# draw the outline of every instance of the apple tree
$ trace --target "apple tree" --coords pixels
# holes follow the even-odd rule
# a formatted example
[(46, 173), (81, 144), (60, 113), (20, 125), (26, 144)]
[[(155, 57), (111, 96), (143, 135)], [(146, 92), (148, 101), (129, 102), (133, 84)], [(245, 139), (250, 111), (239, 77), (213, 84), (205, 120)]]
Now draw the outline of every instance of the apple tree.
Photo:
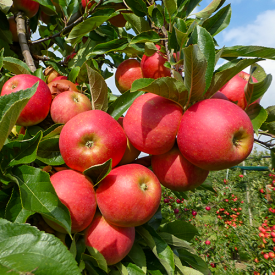
[[(188, 242), (197, 234), (196, 228), (189, 223), (179, 220), (163, 222), (160, 207), (146, 223), (135, 227), (135, 239), (125, 257), (117, 263), (108, 264), (102, 252), (84, 242), (84, 231), (72, 232), (73, 215), (59, 197), (50, 180), (50, 176), (68, 168), (59, 148), (59, 138), (65, 122), (54, 122), (49, 112), (44, 119), (30, 126), (17, 123), (23, 110), (36, 94), (38, 83), (5, 95), (7, 82), (15, 76), (19, 76), (18, 84), (12, 83), (11, 89), (27, 80), (26, 75), (35, 76), (52, 87), (51, 93), (52, 99), (66, 91), (75, 91), (89, 98), (91, 109), (106, 113), (114, 120), (119, 120), (140, 96), (146, 93), (151, 93), (166, 99), (180, 107), (182, 114), (195, 104), (212, 97), (231, 79), (246, 68), (251, 68), (243, 91), (246, 103), (243, 109), (250, 119), (255, 133), (268, 137), (269, 141), (255, 140), (266, 148), (274, 151), (274, 106), (265, 109), (258, 103), (270, 85), (272, 79), (257, 62), (267, 59), (274, 59), (275, 49), (257, 46), (220, 47), (214, 37), (230, 24), (231, 7), (222, 0), (214, 0), (198, 13), (191, 13), (202, 0), (165, 0), (161, 1), (125, 0), (94, 0), (65, 0), (0, 0), (1, 37), (0, 42), (0, 152), (0, 216), (0, 274), (73, 274), (211, 274), (206, 264)], [(96, 191), (101, 183), (106, 182), (112, 170), (112, 157), (102, 163), (91, 165), (80, 171), (93, 183)], [(138, 154), (130, 161), (151, 169), (151, 155), (136, 158)], [(122, 95), (114, 94), (105, 80), (113, 76), (117, 68), (116, 84)], [(131, 59), (136, 69), (132, 80), (131, 74), (123, 79), (123, 75), (134, 69), (124, 61)], [(188, 198), (188, 191), (173, 191), (179, 199)], [(197, 188), (211, 188), (201, 183)], [(154, 118), (155, 112), (151, 111), (147, 116)], [(71, 83), (57, 81), (56, 76), (60, 78)], [(84, 204), (85, 198), (76, 199)], [(220, 60), (225, 64), (218, 67)], [(38, 109), (43, 109), (41, 101)], [(61, 233), (55, 228), (62, 228)], [(93, 144), (86, 142), (87, 147)], [(132, 132), (136, 129), (128, 127)]]

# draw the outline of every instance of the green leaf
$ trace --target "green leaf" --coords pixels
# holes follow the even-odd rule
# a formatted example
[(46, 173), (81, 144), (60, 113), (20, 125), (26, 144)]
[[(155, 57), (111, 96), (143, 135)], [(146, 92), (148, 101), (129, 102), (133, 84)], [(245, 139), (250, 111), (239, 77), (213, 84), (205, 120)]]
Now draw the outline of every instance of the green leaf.
[(14, 187), (12, 193), (11, 197), (6, 207), (5, 216), (6, 219), (12, 222), (20, 223), (24, 223), (27, 221), (28, 217), (35, 213), (34, 212), (29, 210), (24, 209), (18, 188), (19, 187)]
[(207, 63), (206, 58), (200, 50), (198, 45), (191, 45), (186, 48), (183, 49), (184, 53), (184, 63), (185, 73), (184, 82), (185, 86), (189, 92), (191, 102), (196, 101), (200, 99), (204, 93), (206, 86), (205, 73), (206, 75)]
[(37, 151), (38, 145), (42, 137), (42, 132), (38, 132), (37, 135), (27, 140), (16, 140), (8, 143), (4, 145), (0, 153), (1, 165), (3, 167), (11, 167), (17, 165), (24, 164), (28, 164), (34, 161), (36, 158)]
[(264, 58), (268, 59), (275, 60), (275, 49), (273, 48), (264, 47), (260, 46), (243, 46), (239, 45), (237, 46), (229, 47), (225, 47), (223, 51), (222, 58), (233, 57), (241, 57), (239, 56), (246, 57), (253, 57)]
[(220, 10), (213, 16), (210, 18), (209, 18), (203, 22), (202, 27), (206, 29), (213, 37), (219, 33), (223, 30), (229, 25), (231, 17), (232, 10), (231, 9), (231, 5), (229, 4)]
[(118, 15), (119, 14), (118, 12), (114, 12), (109, 15), (94, 16), (87, 19), (74, 27), (73, 28), (69, 34), (68, 38), (66, 40), (67, 42), (72, 44), (73, 45), (74, 45), (80, 41), (84, 35), (85, 35), (94, 30), (102, 24), (107, 21), (114, 16)]
[(210, 270), (209, 270), (207, 265), (200, 257), (189, 252), (183, 249), (179, 249), (181, 250), (177, 250), (179, 255), (180, 260), (185, 262), (197, 270), (201, 272), (206, 275), (207, 275), (211, 274)]
[(154, 23), (157, 27), (162, 28), (163, 25), (164, 27), (164, 18), (162, 13), (158, 7), (159, 6), (155, 7), (154, 6), (152, 13), (152, 18)]
[(150, 31), (151, 29), (151, 28), (148, 22), (142, 17), (140, 17), (134, 14), (130, 13), (126, 13), (122, 15), (124, 16), (124, 17), (131, 25), (136, 34), (138, 34), (145, 31)]
[(140, 43), (151, 42), (158, 42), (160, 40), (160, 36), (154, 31), (145, 31), (147, 32), (143, 32), (137, 35), (131, 40), (130, 44)]
[(171, 191), (177, 198), (181, 200), (184, 199), (188, 199), (188, 197), (187, 192), (182, 192), (171, 190)]
[(195, 253), (195, 251), (191, 244), (186, 241), (179, 238), (170, 233), (164, 232), (159, 232), (159, 234), (164, 241), (168, 243), (168, 244), (173, 246), (174, 248), (179, 249), (183, 248), (191, 253)]
[(98, 55), (107, 53), (111, 51), (123, 51), (128, 45), (128, 40), (125, 38), (120, 38), (122, 39), (117, 39), (110, 41), (109, 41), (105, 43), (101, 43), (94, 47), (93, 51), (91, 52), (95, 55)]
[(205, 190), (210, 191), (216, 193), (216, 192), (213, 188), (213, 182), (206, 180), (205, 182), (200, 185), (200, 186), (195, 189), (200, 190)]
[(213, 0), (209, 5), (199, 12), (198, 12), (194, 14), (197, 18), (204, 19), (209, 18), (213, 12), (215, 12), (220, 5), (226, 1), (224, 0)]
[(80, 67), (78, 66), (74, 67), (73, 67), (68, 76), (68, 80), (69, 80), (74, 83), (75, 83), (78, 75), (80, 71)]
[(31, 74), (31, 72), (26, 63), (20, 60), (13, 57), (4, 57), (3, 60), (3, 67), (14, 74), (18, 75), (19, 74)]
[[(186, 266), (183, 266), (179, 258), (175, 255), (175, 264), (177, 268), (181, 271), (183, 275), (187, 274), (190, 275), (202, 275), (204, 274), (199, 271), (194, 269)], [(210, 274), (209, 272), (208, 274)]]
[(53, 138), (48, 138), (41, 141), (38, 148), (37, 155), (37, 159), (48, 165), (54, 165), (52, 166), (58, 165), (56, 166), (61, 165), (65, 163), (61, 155), (59, 148), (59, 137), (51, 137)]
[(268, 116), (268, 114), (266, 110), (260, 105), (257, 103), (253, 103), (255, 104), (251, 104), (246, 110), (246, 114), (247, 113), (252, 123), (254, 131), (258, 134), (258, 130), (260, 129), (262, 125), (266, 120)]
[(146, 262), (146, 258), (142, 248), (141, 247), (137, 242), (135, 242), (132, 247), (130, 251), (127, 256), (128, 257), (130, 258), (132, 262), (136, 265), (146, 274), (147, 270)]
[(10, 268), (11, 270), (25, 274), (35, 272), (36, 274), (47, 275), (49, 274), (54, 275), (81, 275), (76, 262), (67, 248), (60, 240), (53, 235), (42, 232), (35, 227), (30, 226), (29, 224), (11, 223), (6, 220), (0, 219), (0, 264)]
[(155, 79), (145, 78), (139, 79), (134, 81), (131, 88), (131, 92), (140, 91), (153, 93), (161, 96), (171, 100), (177, 103), (183, 107), (186, 103), (188, 99), (188, 92), (182, 82), (170, 77), (161, 77), (163, 78)]
[(266, 77), (267, 75), (263, 68), (257, 63), (254, 64), (253, 65), (252, 63), (251, 68), (253, 68), (253, 71), (252, 76), (256, 78), (258, 82), (263, 81)]
[(206, 94), (207, 97), (209, 98), (214, 94), (221, 88), (234, 76), (247, 67), (253, 64), (258, 61), (260, 60), (258, 59), (235, 59), (235, 60), (228, 62), (224, 65), (219, 68), (215, 73), (212, 79), (211, 85), (210, 86)]
[(124, 266), (126, 266), (128, 273), (128, 274), (135, 275), (146, 275), (146, 273), (141, 269), (139, 267), (132, 263), (128, 263)]
[(45, 82), (46, 80), (41, 67), (37, 69), (36, 69), (34, 73), (32, 74), (34, 75), (41, 79)]
[(137, 233), (142, 237), (153, 252), (163, 266), (169, 275), (170, 274), (174, 274), (175, 267), (174, 262), (173, 252), (169, 246), (167, 244), (157, 233), (154, 229), (149, 227), (150, 226), (141, 226), (136, 228)]
[(71, 229), (71, 224), (69, 211), (66, 206), (63, 205), (58, 198), (54, 189), (50, 181), (49, 174), (38, 169), (30, 166), (23, 165), (13, 169), (13, 176), (17, 179), (17, 183), (19, 187), (23, 206), (27, 210), (39, 213), (62, 226), (69, 233)]
[[(43, 136), (42, 140), (44, 140), (50, 138), (55, 137), (60, 134), (62, 129), (64, 126), (64, 124), (55, 124), (51, 126), (43, 132)], [(29, 127), (28, 129), (30, 129)]]
[(11, 0), (1, 0), (0, 3), (0, 10), (5, 14), (7, 14), (9, 10), (13, 3), (13, 1)]
[(6, 140), (17, 120), (21, 112), (28, 102), (31, 97), (33, 96), (36, 91), (38, 84), (37, 82), (36, 84), (32, 86), (33, 87), (25, 90), (26, 91), (21, 91), (2, 96), (0, 96), (0, 134), (1, 132), (0, 139), (0, 150), (1, 150)]
[(134, 13), (136, 15), (140, 17), (143, 17), (147, 15), (147, 7), (145, 2), (141, 0), (127, 0), (125, 1), (126, 3), (131, 9)]
[(165, 9), (166, 9), (169, 15), (170, 21), (170, 22), (172, 21), (176, 11), (177, 11), (177, 1), (175, 0), (166, 0), (162, 1), (164, 2)]
[(41, 5), (52, 11), (54, 12), (52, 13), (56, 13), (56, 11), (55, 7), (51, 1), (49, 0), (35, 0), (35, 2), (37, 2)]
[(85, 176), (89, 177), (92, 180), (93, 184), (94, 187), (108, 175), (112, 168), (112, 159), (110, 159), (108, 160), (102, 164), (95, 165), (87, 169), (83, 172)]
[[(106, 272), (108, 272), (108, 268), (107, 263), (103, 255), (94, 248), (89, 246), (87, 246), (87, 248), (90, 254), (89, 259), (90, 257), (90, 261), (92, 261), (94, 265), (98, 267)], [(88, 259), (84, 253), (82, 256), (83, 261)]]
[(92, 105), (92, 109), (94, 110), (98, 110), (107, 111), (108, 107), (108, 87), (103, 77), (96, 71), (87, 65), (86, 64), (87, 70), (87, 71), (90, 87)]
[(118, 118), (122, 116), (125, 112), (131, 105), (135, 99), (144, 93), (145, 92), (135, 92), (131, 93), (130, 91), (127, 91), (116, 99), (109, 107), (107, 111), (107, 113), (117, 120)]
[(177, 237), (178, 238), (185, 240), (189, 242), (194, 236), (198, 234), (196, 227), (191, 224), (181, 220), (177, 220), (175, 221), (174, 221), (161, 225), (160, 230), (162, 232), (167, 232)]
[(193, 44), (198, 44), (201, 53), (203, 54), (207, 61), (207, 65), (205, 73), (205, 91), (208, 89), (211, 83), (215, 65), (215, 47), (213, 39), (211, 35), (203, 28), (198, 25), (197, 25), (194, 32), (192, 34), (192, 38)]

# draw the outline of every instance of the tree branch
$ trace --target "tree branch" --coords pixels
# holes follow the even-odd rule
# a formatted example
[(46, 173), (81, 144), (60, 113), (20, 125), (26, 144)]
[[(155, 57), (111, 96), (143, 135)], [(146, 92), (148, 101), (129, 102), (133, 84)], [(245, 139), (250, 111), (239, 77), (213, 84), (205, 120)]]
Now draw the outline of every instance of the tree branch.
[(30, 52), (26, 36), (26, 27), (24, 15), (22, 12), (18, 12), (15, 18), (15, 19), (17, 26), (17, 33), (19, 38), (19, 42), (24, 59), (27, 65), (33, 73), (36, 69), (36, 65), (35, 67), (34, 61)]

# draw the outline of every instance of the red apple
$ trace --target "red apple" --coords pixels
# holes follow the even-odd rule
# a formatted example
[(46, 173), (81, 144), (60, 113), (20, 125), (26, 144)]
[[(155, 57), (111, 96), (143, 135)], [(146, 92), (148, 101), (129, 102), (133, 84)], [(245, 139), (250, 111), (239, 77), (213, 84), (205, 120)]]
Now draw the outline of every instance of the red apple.
[[(117, 27), (124, 27), (127, 21), (124, 17), (123, 14), (124, 13), (133, 13), (130, 11), (124, 10), (119, 12), (121, 13), (115, 16), (110, 19), (109, 18), (109, 22), (114, 26)], [(116, 11), (122, 9), (127, 9), (123, 2), (121, 3), (111, 3), (110, 8), (112, 8), (116, 10)]]
[(39, 19), (45, 24), (48, 25), (51, 21), (51, 16), (47, 14), (42, 10), (41, 10)]
[(106, 220), (111, 224), (124, 227), (133, 227), (141, 225), (150, 220), (156, 212), (159, 206), (161, 198), (161, 186), (159, 180), (151, 170), (139, 164), (127, 164), (114, 168), (100, 183), (96, 191), (96, 197), (99, 209)]
[(64, 80), (68, 80), (68, 77), (67, 76), (63, 76), (59, 75), (52, 80), (53, 81)]
[(84, 240), (85, 238), (85, 244), (98, 250), (104, 257), (108, 265), (112, 265), (117, 263), (121, 261), (130, 251), (133, 245), (135, 238), (135, 227), (120, 227), (110, 224), (105, 220), (103, 216), (97, 213), (94, 218), (90, 226), (85, 231)]
[(58, 80), (51, 81), (48, 85), (48, 86), (51, 92), (52, 96), (52, 98), (54, 98), (59, 94), (66, 91), (73, 91), (78, 92), (77, 86), (75, 84), (68, 80), (62, 79)]
[(72, 52), (71, 54), (65, 57), (64, 62), (67, 63), (72, 59), (73, 59), (76, 54), (76, 52)]
[(55, 123), (59, 123), (64, 124), (70, 120), (73, 117), (82, 112), (87, 111), (92, 109), (92, 105), (91, 102), (87, 96), (81, 93), (73, 91), (65, 91), (56, 96), (52, 102), (50, 112), (52, 119)]
[(139, 61), (135, 59), (128, 59), (124, 61), (117, 67), (117, 69), (115, 75), (115, 80), (116, 86), (121, 93), (123, 93), (130, 89), (134, 81), (143, 77)]
[(21, 75), (16, 75), (9, 79), (2, 87), (1, 96), (29, 88), (31, 88), (35, 83), (39, 82), (38, 88), (35, 93), (22, 111), (16, 123), (17, 125), (24, 126), (31, 126), (39, 123), (44, 120), (47, 116), (49, 112), (51, 103), (52, 102), (51, 93), (46, 83), (39, 78), (35, 76), (26, 74), (19, 74)]
[[(12, 16), (8, 18), (9, 26), (9, 30), (11, 31), (12, 35), (12, 41), (17, 42), (19, 42), (19, 40), (17, 32), (17, 26), (14, 16)], [(30, 29), (28, 25), (28, 32), (30, 35)]]
[[(118, 165), (121, 165), (128, 164), (134, 161), (140, 154), (140, 150), (136, 149), (129, 140), (127, 136), (127, 146), (124, 154), (121, 160)], [(124, 117), (120, 117), (118, 120), (118, 122), (123, 128), (123, 121)]]
[(88, 9), (90, 9), (95, 2), (96, 1), (85, 0), (81, 0), (81, 3), (84, 10), (88, 4)]
[(226, 95), (218, 91), (219, 92), (217, 92), (210, 98), (214, 99), (212, 98), (220, 99), (229, 100)]
[(186, 110), (182, 118), (179, 129), (177, 139), (179, 148), (184, 157), (196, 166), (206, 170), (219, 170), (229, 168), (243, 161), (250, 153), (253, 147), (254, 135), (252, 124), (247, 114), (238, 106), (232, 102), (220, 99), (207, 99), (196, 103)]
[[(245, 93), (244, 89), (249, 79), (249, 74), (243, 71), (242, 71), (236, 75), (225, 84), (219, 91), (225, 95), (229, 100), (233, 102), (237, 102), (237, 105), (243, 109), (245, 109), (247, 105), (247, 103), (245, 97)], [(252, 78), (253, 82), (257, 82), (257, 81), (253, 76)], [(259, 99), (255, 102), (259, 103), (261, 99)]]
[(156, 79), (162, 77), (169, 77), (171, 76), (170, 69), (164, 66), (164, 64), (167, 60), (167, 58), (164, 53), (160, 52), (160, 48), (162, 48), (158, 45), (156, 45), (158, 51), (156, 52), (151, 56), (149, 56), (143, 55), (141, 62), (141, 67), (144, 79), (145, 78), (151, 78)]
[(161, 184), (167, 188), (172, 190), (181, 192), (191, 190), (201, 185), (206, 179), (208, 175), (209, 171), (200, 168), (194, 165), (184, 158), (184, 157), (179, 150), (177, 144), (169, 151), (161, 155), (153, 155), (151, 161), (153, 171), (158, 178)]
[(124, 118), (123, 125), (126, 134), (130, 141), (137, 149), (146, 153), (155, 155), (162, 154), (168, 151), (173, 147), (183, 111), (181, 107), (172, 101), (160, 96), (151, 93), (147, 93), (138, 97), (128, 110)]
[(112, 165), (113, 167), (117, 165), (123, 157), (127, 144), (127, 140), (123, 129), (115, 119), (105, 112), (98, 110), (91, 110), (80, 113), (68, 121), (64, 126), (61, 132), (59, 142), (60, 152), (67, 166), (73, 169), (81, 172), (94, 165), (101, 164), (112, 158)]
[[(69, 210), (72, 224), (71, 229), (72, 233), (74, 233), (82, 231), (88, 227), (92, 221), (97, 207), (95, 193), (92, 182), (82, 174), (78, 172), (72, 170), (63, 170), (56, 173), (50, 177), (51, 182), (55, 190), (57, 195), (60, 200)], [(65, 233), (65, 231), (63, 228), (52, 221), (46, 218), (45, 220), (51, 227), (60, 232)]]
[(13, 0), (13, 4), (11, 9), (13, 13), (20, 11), (24, 12), (24, 13), (27, 17), (31, 18), (35, 16), (39, 9), (39, 3), (32, 0)]

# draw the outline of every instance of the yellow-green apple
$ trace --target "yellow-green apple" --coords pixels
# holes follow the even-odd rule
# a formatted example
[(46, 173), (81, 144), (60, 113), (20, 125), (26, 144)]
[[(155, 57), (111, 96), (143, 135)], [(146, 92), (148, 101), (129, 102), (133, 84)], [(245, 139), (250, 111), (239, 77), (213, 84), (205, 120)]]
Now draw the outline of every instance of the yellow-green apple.
[(24, 12), (24, 13), (27, 17), (31, 18), (35, 16), (39, 9), (39, 3), (32, 0), (13, 0), (13, 4), (11, 8), (11, 11), (14, 13), (16, 13), (20, 11)]
[(156, 45), (158, 51), (156, 52), (151, 56), (149, 56), (143, 55), (141, 62), (141, 66), (142, 72), (144, 78), (151, 78), (156, 79), (162, 77), (170, 77), (171, 75), (170, 69), (164, 66), (164, 64), (167, 60), (167, 58), (165, 54), (161, 52), (160, 51), (161, 47), (158, 45)]
[(78, 92), (77, 86), (75, 84), (68, 80), (64, 79), (58, 79), (60, 80), (55, 80), (50, 82), (48, 85), (49, 89), (50, 89), (52, 96), (53, 99), (59, 94), (66, 91), (73, 91)]
[(2, 88), (1, 96), (29, 88), (31, 88), (35, 83), (39, 82), (38, 87), (35, 93), (21, 112), (16, 124), (22, 126), (31, 126), (39, 123), (45, 119), (49, 113), (50, 107), (52, 100), (51, 93), (47, 85), (44, 81), (37, 77), (32, 75), (24, 74), (19, 74), (21, 75), (16, 75), (11, 78), (7, 81), (5, 83)]
[(71, 91), (65, 91), (56, 96), (53, 100), (51, 105), (50, 112), (52, 120), (56, 123), (59, 123), (64, 124), (70, 120), (73, 117), (80, 113), (85, 111), (92, 110), (92, 106), (91, 102), (87, 96), (79, 92)]
[(101, 213), (108, 222), (114, 225), (125, 227), (133, 227), (141, 225), (150, 220), (156, 212), (159, 206), (161, 198), (161, 186), (159, 181), (155, 174), (150, 169), (138, 164), (127, 164), (115, 168), (101, 181), (96, 191), (96, 195), (97, 203)]
[(134, 147), (143, 152), (154, 155), (162, 154), (170, 150), (174, 145), (183, 110), (179, 105), (168, 99), (151, 93), (147, 93), (140, 96), (135, 100), (128, 110), (124, 118), (123, 127), (127, 136)]
[(195, 165), (206, 170), (219, 170), (229, 168), (243, 161), (250, 153), (253, 146), (254, 136), (253, 127), (249, 117), (239, 106), (229, 101), (221, 99), (207, 99), (198, 102), (186, 110), (182, 118), (179, 128), (177, 139), (178, 145), (181, 152), (185, 158)]
[[(124, 154), (121, 160), (118, 165), (121, 165), (128, 164), (134, 161), (140, 154), (140, 150), (136, 149), (129, 140), (127, 136), (127, 146)], [(117, 121), (123, 128), (123, 121), (124, 117), (120, 117)]]
[[(95, 193), (92, 182), (84, 175), (76, 171), (67, 169), (68, 170), (63, 170), (56, 173), (51, 176), (50, 180), (60, 201), (67, 207), (70, 213), (71, 219), (71, 232), (73, 233), (80, 232), (87, 228), (92, 221), (96, 211), (97, 206), (96, 201)], [(54, 229), (59, 232), (65, 233), (66, 231), (60, 226), (54, 222), (50, 220), (45, 216), (44, 217), (45, 221)]]
[(117, 68), (115, 75), (115, 82), (116, 86), (121, 93), (123, 93), (130, 89), (134, 81), (143, 77), (141, 69), (140, 62), (135, 59), (128, 59), (124, 61), (123, 61)]
[(84, 237), (86, 246), (92, 247), (98, 250), (104, 257), (108, 265), (112, 265), (117, 263), (121, 261), (130, 251), (133, 245), (135, 238), (135, 227), (119, 227), (108, 223), (100, 213), (96, 213), (95, 217), (90, 225), (85, 231)]
[(178, 148), (176, 143), (171, 150), (166, 153), (159, 155), (153, 155), (151, 161), (153, 171), (158, 178), (161, 184), (167, 188), (172, 190), (181, 192), (191, 190), (201, 185), (206, 179), (208, 175), (209, 171), (200, 168), (194, 165), (187, 160), (183, 156)]
[(60, 152), (67, 166), (75, 170), (83, 172), (83, 171), (92, 166), (103, 163), (112, 158), (112, 167), (116, 166), (122, 158), (126, 149), (127, 141), (125, 133), (123, 129), (115, 119), (105, 112), (100, 110), (89, 110), (81, 113), (75, 116), (67, 122), (61, 130), (59, 142)]
[[(247, 102), (245, 98), (245, 92), (244, 90), (247, 83), (249, 79), (249, 74), (243, 71), (242, 71), (236, 75), (227, 82), (219, 91), (225, 95), (229, 100), (233, 102), (237, 102), (237, 105), (243, 109), (245, 109), (247, 105)], [(257, 82), (257, 81), (253, 76), (252, 78), (253, 82)], [(259, 103), (261, 99), (259, 99), (254, 102), (255, 104), (255, 102)]]

